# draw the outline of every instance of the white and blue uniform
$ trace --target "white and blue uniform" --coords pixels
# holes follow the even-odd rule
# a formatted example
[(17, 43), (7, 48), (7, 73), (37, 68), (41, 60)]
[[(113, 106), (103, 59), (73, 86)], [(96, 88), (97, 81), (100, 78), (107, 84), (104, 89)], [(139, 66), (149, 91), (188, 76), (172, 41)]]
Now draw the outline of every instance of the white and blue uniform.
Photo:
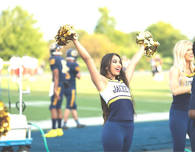
[(121, 81), (113, 80), (109, 80), (107, 85), (105, 89), (104, 90), (100, 92), (101, 97), (103, 98), (106, 103), (108, 107), (110, 112), (107, 120), (104, 126), (102, 134), (102, 139), (104, 150), (105, 151), (128, 151), (130, 148), (132, 142), (132, 138), (133, 134), (134, 124), (133, 120), (134, 110), (130, 92), (129, 88)]
[[(189, 127), (190, 121), (188, 115), (188, 110), (190, 98), (191, 94), (187, 93), (182, 94), (174, 96), (173, 94), (173, 101), (170, 109), (169, 120), (169, 124), (173, 141), (173, 148), (174, 152), (179, 151), (184, 151), (186, 142), (186, 136), (187, 132), (189, 135)], [(194, 77), (188, 77), (184, 75), (182, 76), (181, 76), (179, 84), (182, 86), (187, 86), (191, 85), (193, 78)], [(184, 85), (183, 83), (184, 81)]]

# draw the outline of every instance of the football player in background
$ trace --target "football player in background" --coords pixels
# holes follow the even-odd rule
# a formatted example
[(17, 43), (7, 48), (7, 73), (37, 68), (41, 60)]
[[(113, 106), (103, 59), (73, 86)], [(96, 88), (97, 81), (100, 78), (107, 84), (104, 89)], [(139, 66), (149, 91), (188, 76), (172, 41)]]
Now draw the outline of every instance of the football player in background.
[[(64, 85), (67, 69), (66, 68), (66, 63), (65, 59), (60, 55), (62, 55), (61, 48), (59, 45), (55, 44), (54, 43), (50, 49), (51, 56), (49, 59), (50, 64), (50, 68), (52, 72), (52, 84), (50, 92), (51, 99), (51, 103), (49, 109), (50, 109), (52, 124), (52, 128), (49, 132), (45, 134), (45, 137), (51, 137), (62, 136), (63, 134), (61, 123), (63, 116), (61, 108), (62, 103), (63, 99)], [(58, 126), (55, 125), (58, 124)]]
[(68, 129), (67, 125), (67, 121), (70, 113), (72, 114), (74, 120), (75, 120), (77, 128), (82, 128), (86, 126), (82, 124), (81, 125), (78, 119), (77, 107), (76, 100), (76, 78), (80, 79), (81, 75), (80, 73), (80, 69), (79, 65), (76, 61), (76, 60), (78, 56), (78, 52), (74, 49), (70, 49), (66, 51), (66, 60), (68, 71), (66, 74), (66, 80), (67, 80), (64, 85), (65, 86), (64, 93), (66, 97), (66, 107), (64, 111), (64, 124), (63, 129)]

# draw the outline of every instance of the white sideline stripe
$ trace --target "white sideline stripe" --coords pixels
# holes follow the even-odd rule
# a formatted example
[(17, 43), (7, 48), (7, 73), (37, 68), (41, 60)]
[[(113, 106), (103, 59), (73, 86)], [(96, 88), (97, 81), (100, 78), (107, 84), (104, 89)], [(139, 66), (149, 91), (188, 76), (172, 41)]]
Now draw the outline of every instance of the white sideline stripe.
[[(40, 106), (44, 105), (43, 106), (51, 104), (50, 103), (50, 101), (35, 101), (31, 102), (25, 101), (26, 106)], [(15, 103), (11, 103), (11, 106), (15, 106), (17, 104)], [(5, 104), (8, 108), (9, 104), (8, 103)]]
[(161, 113), (154, 113), (140, 114), (135, 115), (135, 116), (134, 119), (135, 117), (135, 122), (151, 121), (164, 120), (168, 120), (169, 118), (169, 112), (163, 112)]
[[(168, 120), (169, 118), (169, 114), (168, 112), (165, 112), (161, 113), (155, 113), (141, 114), (137, 114), (135, 117), (135, 122), (143, 122), (163, 120)], [(80, 118), (79, 120), (81, 124), (84, 124), (88, 126), (101, 125), (103, 125), (103, 118), (101, 117), (91, 117), (87, 118)], [(43, 121), (33, 121), (31, 122), (39, 126), (40, 128), (45, 129), (51, 129), (51, 120), (47, 120)], [(70, 127), (76, 127), (76, 124), (74, 120), (73, 119), (69, 119), (67, 123), (67, 126)], [(37, 128), (32, 127), (32, 129), (37, 130)], [(62, 120), (62, 124), (63, 126), (63, 122)]]

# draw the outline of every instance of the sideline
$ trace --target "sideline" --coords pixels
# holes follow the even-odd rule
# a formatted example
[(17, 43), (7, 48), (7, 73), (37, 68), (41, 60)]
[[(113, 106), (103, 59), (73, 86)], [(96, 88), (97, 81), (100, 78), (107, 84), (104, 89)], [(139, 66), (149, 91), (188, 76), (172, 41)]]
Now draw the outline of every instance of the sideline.
[[(154, 121), (167, 120), (169, 119), (169, 114), (168, 112), (165, 112), (161, 113), (153, 113), (143, 114), (139, 114), (135, 115), (135, 123), (138, 122)], [(79, 118), (80, 123), (84, 124), (88, 126), (101, 125), (103, 124), (103, 118), (101, 117), (89, 117), (87, 118)], [(39, 126), (40, 128), (45, 129), (51, 129), (51, 120), (46, 120), (44, 121), (34, 121), (30, 122), (33, 123)], [(71, 128), (72, 127), (76, 127), (76, 123), (75, 122), (72, 118), (68, 120), (67, 125), (67, 126)], [(36, 128), (32, 128), (32, 130), (36, 130)]]

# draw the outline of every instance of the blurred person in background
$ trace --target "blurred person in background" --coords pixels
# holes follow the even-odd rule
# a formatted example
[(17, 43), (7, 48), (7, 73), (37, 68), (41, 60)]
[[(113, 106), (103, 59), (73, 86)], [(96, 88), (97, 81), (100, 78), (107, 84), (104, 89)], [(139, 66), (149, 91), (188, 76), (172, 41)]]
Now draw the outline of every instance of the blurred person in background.
[(76, 123), (76, 127), (78, 128), (82, 128), (86, 126), (82, 124), (81, 125), (78, 119), (77, 107), (76, 100), (76, 78), (80, 79), (81, 76), (79, 64), (76, 61), (78, 56), (78, 52), (74, 49), (70, 48), (72, 49), (67, 50), (66, 53), (66, 65), (68, 69), (67, 74), (66, 72), (66, 77), (65, 88), (64, 93), (66, 97), (66, 107), (64, 111), (64, 122), (63, 129), (68, 129), (67, 124), (68, 118), (71, 111), (72, 116)]
[(191, 93), (191, 85), (193, 77), (192, 74), (194, 70), (194, 57), (192, 49), (192, 42), (187, 40), (181, 40), (175, 44), (173, 51), (174, 58), (174, 62), (172, 67), (171, 67), (169, 75), (170, 83), (170, 87), (173, 97), (173, 101), (170, 109), (169, 118), (169, 124), (173, 142), (173, 151), (175, 152), (184, 151), (186, 142), (186, 134), (188, 133), (189, 137), (191, 137), (189, 130), (189, 123), (188, 110)]
[(151, 67), (152, 76), (156, 76), (155, 75), (157, 71), (158, 73), (155, 61), (153, 57), (152, 57), (150, 61)]
[(91, 78), (93, 82), (100, 94), (102, 108), (103, 112), (104, 124), (102, 131), (102, 139), (103, 147), (104, 151), (127, 151), (130, 149), (132, 141), (134, 129), (134, 109), (132, 97), (130, 91), (129, 85), (133, 75), (136, 66), (139, 61), (144, 53), (144, 48), (143, 44), (133, 57), (127, 66), (125, 71), (123, 71), (122, 59), (118, 54), (114, 53), (110, 53), (105, 55), (102, 59), (100, 69), (100, 74), (98, 71), (94, 62), (94, 61), (86, 49), (81, 45), (76, 36), (72, 40), (74, 44), (80, 55), (86, 64), (90, 73)]
[[(192, 88), (191, 93), (192, 91), (191, 95), (189, 107), (189, 113), (188, 113), (191, 120), (190, 123), (191, 140), (191, 143), (192, 151), (195, 152), (195, 75), (194, 77), (195, 72), (195, 70), (193, 76)], [(193, 53), (195, 57), (195, 40), (193, 43)]]
[(154, 80), (160, 81), (163, 80), (162, 65), (162, 60), (159, 54), (155, 54), (152, 58), (150, 62), (151, 64), (151, 68), (152, 74), (154, 78)]
[(49, 132), (45, 134), (45, 137), (51, 137), (62, 136), (63, 134), (63, 132), (61, 124), (63, 116), (61, 108), (62, 103), (63, 99), (64, 85), (67, 69), (66, 67), (66, 63), (65, 59), (60, 55), (62, 55), (61, 48), (60, 46), (54, 43), (51, 47), (50, 50), (51, 56), (49, 59), (50, 64), (50, 68), (52, 72), (52, 82), (50, 93), (51, 99), (51, 103), (49, 109), (50, 109), (52, 124), (52, 128)]

